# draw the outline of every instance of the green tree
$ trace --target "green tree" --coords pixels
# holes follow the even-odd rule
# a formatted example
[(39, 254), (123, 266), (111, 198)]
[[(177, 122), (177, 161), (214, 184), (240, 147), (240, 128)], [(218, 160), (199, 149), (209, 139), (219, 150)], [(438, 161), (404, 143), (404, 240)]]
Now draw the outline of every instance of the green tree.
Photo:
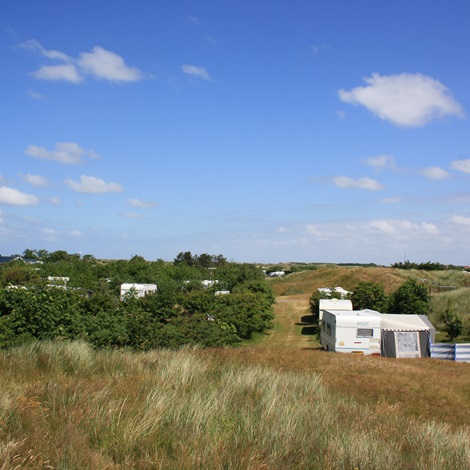
[(450, 341), (453, 341), (459, 336), (463, 333), (463, 325), (462, 321), (451, 307), (449, 303), (446, 311), (441, 315), (440, 320), (444, 324), (444, 328), (448, 336)]
[(371, 281), (361, 281), (356, 287), (351, 297), (354, 309), (357, 310), (369, 309), (381, 311), (387, 307), (387, 297), (382, 284)]
[(389, 296), (388, 309), (390, 313), (427, 315), (430, 309), (428, 291), (427, 287), (413, 278), (409, 278), (395, 291)]

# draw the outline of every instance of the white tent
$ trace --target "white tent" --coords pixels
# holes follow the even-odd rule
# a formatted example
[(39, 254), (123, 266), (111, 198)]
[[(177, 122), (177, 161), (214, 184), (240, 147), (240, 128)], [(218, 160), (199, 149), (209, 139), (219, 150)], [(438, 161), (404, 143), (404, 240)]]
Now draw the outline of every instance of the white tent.
[(435, 338), (435, 329), (428, 319), (425, 315), (401, 314), (380, 314), (381, 322), (381, 344), (382, 356), (387, 357), (407, 358), (420, 357), (426, 357), (430, 356), (430, 347)]

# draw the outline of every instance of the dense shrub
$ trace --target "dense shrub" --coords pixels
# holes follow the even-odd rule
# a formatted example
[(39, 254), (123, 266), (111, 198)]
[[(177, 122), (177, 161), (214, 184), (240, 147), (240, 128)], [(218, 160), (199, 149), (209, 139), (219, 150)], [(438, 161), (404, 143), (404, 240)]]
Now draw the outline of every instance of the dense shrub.
[[(21, 264), (3, 268), (3, 275), (0, 279), (5, 284), (14, 280), (20, 287), (0, 291), (0, 347), (8, 347), (34, 340), (53, 339), (85, 339), (97, 348), (114, 347), (129, 347), (140, 351), (158, 347), (178, 347), (185, 345), (221, 346), (235, 344), (257, 332), (270, 327), (274, 297), (271, 286), (266, 283), (261, 270), (252, 265), (229, 263), (221, 256), (179, 254), (173, 265), (162, 261), (149, 262), (137, 254), (129, 261), (98, 262), (91, 256), (85, 259), (59, 251), (43, 258), (47, 261), (34, 271), (28, 266)], [(120, 285), (124, 282), (152, 282), (158, 285), (158, 293), (139, 298), (130, 296), (124, 301), (120, 301)], [(47, 286), (49, 276), (68, 277), (69, 282), (59, 288)], [(201, 281), (211, 278), (219, 282), (206, 289)], [(229, 295), (215, 295), (218, 289), (230, 289), (233, 293)]]

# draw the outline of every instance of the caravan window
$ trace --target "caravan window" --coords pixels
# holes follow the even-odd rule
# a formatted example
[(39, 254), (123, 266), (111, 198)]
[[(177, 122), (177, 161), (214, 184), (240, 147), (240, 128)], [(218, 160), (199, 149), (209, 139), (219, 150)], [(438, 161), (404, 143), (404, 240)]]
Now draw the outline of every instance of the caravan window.
[(326, 325), (326, 333), (327, 335), (331, 335), (331, 326), (328, 322)]
[(358, 328), (357, 331), (357, 337), (373, 337), (373, 329)]

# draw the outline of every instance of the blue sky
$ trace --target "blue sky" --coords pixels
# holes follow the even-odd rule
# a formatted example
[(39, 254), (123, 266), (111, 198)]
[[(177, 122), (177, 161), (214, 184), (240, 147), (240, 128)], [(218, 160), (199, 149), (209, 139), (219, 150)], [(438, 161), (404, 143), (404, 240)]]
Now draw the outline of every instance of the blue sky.
[(0, 21), (0, 95), (2, 122), (0, 129), (0, 254), (7, 255), (30, 249), (63, 250), (106, 258), (128, 259), (137, 253), (149, 260), (172, 259), (180, 252), (222, 254), (231, 260), (253, 262), (372, 262), (386, 265), (404, 259), (470, 265), (470, 56), (469, 1), (289, 0), (226, 1), (90, 0), (3, 0)]

